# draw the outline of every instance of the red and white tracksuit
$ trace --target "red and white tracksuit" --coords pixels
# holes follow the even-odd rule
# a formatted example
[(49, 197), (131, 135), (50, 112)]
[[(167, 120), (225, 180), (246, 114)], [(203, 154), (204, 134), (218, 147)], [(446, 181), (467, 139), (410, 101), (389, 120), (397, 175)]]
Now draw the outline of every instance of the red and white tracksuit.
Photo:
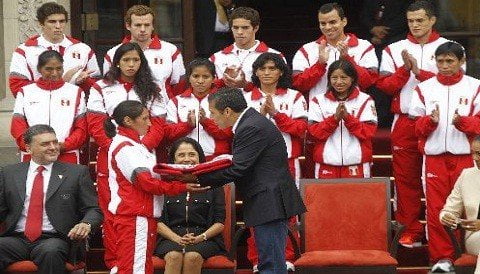
[[(289, 166), (291, 174), (294, 179), (298, 187), (299, 180), (301, 176), (301, 172), (298, 157), (302, 155), (303, 147), (303, 141), (307, 128), (307, 120), (308, 114), (306, 101), (303, 95), (299, 92), (295, 90), (278, 88), (272, 98), (275, 108), (278, 112), (273, 116), (267, 115), (267, 117), (278, 127), (281, 132), (286, 144), (289, 161)], [(259, 112), (266, 99), (266, 94), (257, 87), (250, 92), (245, 92), (244, 95), (247, 102), (248, 106), (253, 108)], [(253, 226), (250, 229), (251, 234), (247, 241), (247, 259), (254, 265), (258, 265), (258, 255), (253, 232)], [(285, 253), (286, 260), (292, 262), (295, 260), (293, 247), (289, 238), (287, 238), (287, 243)], [(291, 225), (296, 223), (295, 217), (288, 220)]]
[(377, 126), (377, 119), (375, 107), (373, 99), (368, 95), (355, 88), (349, 96), (344, 102), (348, 113), (344, 119), (337, 121), (334, 116), (339, 103), (342, 102), (335, 97), (332, 91), (318, 95), (311, 100), (309, 112), (309, 120), (310, 124), (308, 128), (309, 133), (313, 136), (316, 143), (313, 154), (313, 158), (315, 162), (315, 178), (368, 178), (371, 176), (370, 171), (370, 167), (372, 160), (372, 138), (375, 134)]
[[(435, 60), (434, 53), (438, 46), (448, 41), (447, 39), (440, 37), (438, 33), (432, 32), (427, 43), (420, 45), (410, 33), (406, 39), (391, 44), (383, 50), (380, 68), (381, 75), (387, 73), (387, 76), (380, 76), (376, 83), (376, 87), (389, 95), (393, 96), (391, 110), (395, 115), (391, 135), (393, 162), (393, 174), (395, 178), (396, 204), (395, 219), (407, 227), (404, 233), (416, 236), (423, 234), (423, 227), (419, 221), (421, 210), (421, 199), (423, 192), (421, 182), (421, 176), (422, 156), (417, 147), (418, 140), (413, 130), (415, 121), (408, 117), (408, 110), (414, 88), (417, 84), (434, 76), (438, 71)], [(405, 68), (401, 54), (402, 50), (407, 50), (417, 61), (421, 73), (417, 77)]]
[[(441, 259), (447, 258), (454, 259), (454, 251), (449, 238), (439, 220), (439, 214), (458, 177), (463, 169), (473, 166), (469, 140), (480, 133), (480, 81), (460, 72), (456, 75), (450, 76), (439, 75), (421, 83), (414, 89), (408, 115), (418, 118), (415, 124), (415, 132), (419, 139), (419, 150), (423, 153), (425, 161), (423, 178), (426, 184), (427, 233), (428, 231), (430, 261), (434, 263)], [(439, 106), (439, 122), (434, 124), (430, 115)], [(457, 112), (460, 116), (457, 123), (453, 124), (453, 118)]]
[(224, 73), (227, 68), (233, 66), (237, 68), (241, 68), (245, 75), (245, 79), (249, 82), (244, 90), (250, 90), (254, 87), (251, 82), (251, 78), (253, 71), (252, 65), (255, 61), (262, 53), (269, 52), (273, 53), (280, 54), (285, 62), (286, 64), (286, 61), (282, 54), (278, 51), (274, 49), (270, 48), (263, 42), (256, 40), (254, 45), (249, 49), (241, 49), (236, 46), (235, 43), (229, 46), (222, 50), (217, 52), (210, 57), (210, 61), (215, 64), (216, 74), (219, 79), (222, 79)]
[[(150, 44), (143, 52), (148, 62), (154, 81), (160, 86), (162, 95), (166, 98), (171, 98), (185, 90), (185, 81), (181, 79), (185, 73), (185, 69), (181, 52), (175, 45), (161, 39), (156, 35), (152, 35), (152, 39)], [(121, 45), (131, 41), (131, 36), (126, 36), (121, 43), (108, 50), (104, 58), (103, 69), (103, 73), (106, 74), (109, 70), (112, 64), (115, 52)]]
[[(168, 134), (167, 139), (173, 141), (183, 136), (187, 136), (198, 141), (204, 151), (207, 160), (211, 160), (216, 156), (223, 154), (229, 154), (231, 149), (230, 148), (233, 135), (231, 128), (224, 129), (220, 129), (216, 123), (212, 119), (206, 118), (202, 121), (199, 121), (199, 109), (203, 108), (207, 117), (210, 115), (208, 100), (208, 96), (201, 98), (197, 98), (193, 93), (191, 88), (183, 92), (182, 94), (175, 97), (170, 100), (167, 105), (167, 121), (173, 124), (168, 125), (171, 129)], [(188, 115), (190, 110), (194, 110), (196, 115), (196, 125), (194, 128), (190, 126), (188, 122)]]
[[(111, 195), (107, 180), (108, 176), (107, 155), (111, 140), (106, 134), (103, 126), (105, 119), (110, 119), (116, 106), (126, 100), (133, 100), (140, 101), (135, 91), (135, 87), (130, 83), (122, 83), (117, 81), (111, 85), (102, 80), (98, 80), (91, 88), (87, 104), (87, 121), (89, 134), (93, 137), (99, 148), (97, 155), (97, 184), (99, 205), (104, 215), (103, 234), (104, 232), (103, 242), (105, 249), (105, 262), (107, 267), (111, 268), (115, 266), (116, 235), (113, 230), (113, 215), (107, 210), (107, 206), (110, 201)], [(147, 134), (142, 138), (142, 142), (150, 149), (156, 148), (163, 138), (164, 117), (166, 113), (165, 98), (162, 97), (148, 103), (147, 107), (150, 111), (152, 126)]]
[[(89, 87), (98, 79), (92, 78), (101, 76), (100, 71), (94, 51), (87, 45), (73, 38), (66, 36), (59, 44), (54, 44), (48, 41), (41, 35), (37, 35), (30, 38), (16, 48), (12, 55), (9, 78), (9, 86), (14, 98), (21, 88), (39, 79), (42, 75), (37, 71), (38, 56), (45, 51), (50, 50), (57, 50), (63, 57), (64, 61), (63, 65), (64, 73), (68, 72), (72, 68), (80, 67), (84, 70), (89, 70), (93, 71), (87, 79), (80, 86), (84, 91), (88, 91)], [(73, 77), (70, 82), (75, 84), (75, 80)]]
[(186, 184), (178, 182), (165, 182), (152, 176), (152, 169), (156, 162), (156, 157), (142, 144), (137, 132), (130, 128), (118, 127), (118, 133), (113, 139), (108, 151), (108, 181), (111, 191), (111, 200), (108, 205), (108, 209), (114, 216), (114, 230), (116, 234), (117, 244), (116, 254), (118, 273), (153, 273), (152, 257), (156, 241), (156, 218), (160, 217), (163, 206), (164, 194), (171, 195), (177, 195), (186, 191)]
[[(315, 41), (303, 45), (296, 53), (292, 61), (293, 72), (293, 87), (305, 94), (309, 94), (309, 101), (311, 101), (314, 97), (327, 91), (327, 74), (328, 68), (332, 63), (340, 58), (340, 53), (335, 46), (328, 44), (326, 48), (329, 52), (329, 57), (326, 64), (322, 64), (318, 63), (320, 42), (325, 41), (326, 37), (322, 36)], [(366, 40), (359, 39), (353, 34), (347, 34), (346, 42), (349, 48), (348, 54), (345, 58), (351, 62), (355, 67), (359, 76), (359, 85), (363, 90), (373, 85), (377, 74), (368, 69), (376, 70), (378, 67), (378, 62), (373, 45)]]
[(46, 124), (51, 126), (55, 131), (58, 141), (64, 144), (64, 150), (58, 158), (60, 161), (79, 164), (79, 148), (84, 144), (87, 139), (87, 124), (85, 114), (86, 113), (84, 92), (77, 86), (67, 83), (62, 80), (58, 81), (47, 81), (40, 78), (36, 82), (23, 87), (18, 90), (11, 123), (11, 133), (15, 140), (21, 152), (21, 161), (30, 161), (30, 154), (26, 153), (26, 149), (23, 136), (29, 127), (38, 124)]

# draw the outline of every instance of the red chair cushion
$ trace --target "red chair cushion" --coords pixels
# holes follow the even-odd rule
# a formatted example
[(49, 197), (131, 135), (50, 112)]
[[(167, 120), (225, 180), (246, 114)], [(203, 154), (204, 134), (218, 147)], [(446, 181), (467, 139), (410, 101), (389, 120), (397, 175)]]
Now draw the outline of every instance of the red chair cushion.
[[(38, 270), (37, 266), (32, 262), (34, 261), (19, 261), (12, 264), (7, 267), (6, 271), (11, 272), (34, 272), (38, 271)], [(69, 263), (66, 263), (66, 267), (67, 271), (73, 271), (83, 269), (85, 268), (85, 264), (84, 262), (80, 262), (79, 264), (73, 265)]]
[(235, 269), (236, 265), (236, 263), (229, 260), (226, 256), (218, 255), (219, 256), (215, 256), (211, 257), (204, 261), (202, 268), (211, 269)]
[(328, 250), (324, 251), (313, 251), (302, 254), (300, 258), (295, 261), (294, 265), (300, 267), (329, 266), (394, 266), (398, 265), (397, 260), (392, 257), (388, 252), (377, 250)]
[[(207, 269), (235, 269), (236, 265), (236, 263), (231, 261), (225, 256), (219, 255), (220, 256), (215, 256), (211, 257), (204, 261), (202, 268)], [(153, 263), (154, 269), (164, 269), (165, 267), (165, 261), (157, 256), (153, 256)]]
[(457, 266), (475, 266), (477, 261), (477, 256), (469, 254), (463, 253), (456, 261), (455, 259), (454, 265)]
[(165, 261), (162, 259), (156, 256), (153, 256), (152, 261), (153, 259), (153, 265), (154, 269), (164, 269), (165, 267)]

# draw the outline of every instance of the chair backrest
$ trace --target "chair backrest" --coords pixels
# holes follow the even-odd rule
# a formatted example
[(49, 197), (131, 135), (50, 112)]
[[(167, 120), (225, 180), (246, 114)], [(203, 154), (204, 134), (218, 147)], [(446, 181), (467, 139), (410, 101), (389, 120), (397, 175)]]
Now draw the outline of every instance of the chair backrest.
[(235, 233), (236, 218), (235, 195), (235, 187), (234, 183), (230, 183), (223, 186), (225, 197), (225, 213), (226, 211), (224, 226), (223, 235), (225, 247), (227, 251), (231, 250), (232, 243)]
[(377, 178), (375, 179), (330, 179), (326, 180), (310, 179), (301, 180), (300, 185), (302, 196), (307, 209), (306, 213), (302, 215), (302, 252), (322, 250), (379, 250), (388, 251), (391, 236), (390, 211), (390, 182), (388, 178)]

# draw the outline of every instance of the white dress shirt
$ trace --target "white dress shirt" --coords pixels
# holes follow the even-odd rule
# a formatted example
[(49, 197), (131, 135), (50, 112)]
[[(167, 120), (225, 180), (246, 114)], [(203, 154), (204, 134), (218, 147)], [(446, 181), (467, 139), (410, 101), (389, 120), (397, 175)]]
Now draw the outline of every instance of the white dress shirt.
[[(24, 208), (23, 209), (15, 230), (17, 232), (24, 232), (25, 230), (26, 219), (28, 211), (33, 184), (34, 179), (37, 174), (37, 169), (39, 165), (33, 161), (30, 161), (30, 163), (27, 175), (26, 186), (26, 192), (24, 204)], [(53, 163), (47, 165), (42, 165), (46, 168), (43, 172), (43, 180), (44, 178), (43, 187), (44, 196), (43, 205), (42, 232), (56, 232), (52, 225), (48, 219), (45, 208), (45, 197), (48, 187), (52, 171)]]
[(252, 108), (250, 107), (248, 107), (243, 110), (234, 124), (232, 128), (232, 132), (235, 134), (236, 133), (236, 129), (238, 126), (239, 122), (242, 118), (248, 109)]

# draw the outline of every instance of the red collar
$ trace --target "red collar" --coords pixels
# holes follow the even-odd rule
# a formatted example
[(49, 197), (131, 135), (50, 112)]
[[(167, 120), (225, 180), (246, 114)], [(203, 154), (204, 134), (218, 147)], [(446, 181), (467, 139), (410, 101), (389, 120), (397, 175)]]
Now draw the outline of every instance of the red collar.
[[(435, 41), (440, 38), (440, 34), (434, 30), (433, 29), (428, 39), (427, 43), (431, 43), (431, 42)], [(411, 42), (416, 44), (420, 44), (419, 43), (415, 37), (409, 32), (407, 35), (407, 39)]]
[[(264, 97), (263, 94), (258, 87), (254, 87), (252, 91), (251, 92), (251, 100), (258, 100)], [(275, 95), (283, 95), (287, 93), (287, 89), (281, 88), (277, 88), (276, 92), (275, 90)]]
[[(349, 47), (353, 47), (358, 46), (359, 42), (358, 43), (358, 39), (355, 35), (350, 33), (346, 33), (345, 35), (347, 36), (347, 44)], [(326, 37), (323, 35), (317, 39), (316, 42), (316, 43), (320, 44), (322, 40), (323, 41), (326, 41)]]
[[(25, 41), (25, 46), (38, 46), (38, 39), (40, 36), (41, 35), (36, 35), (31, 37)], [(65, 36), (72, 44), (76, 44), (81, 42), (80, 41), (75, 39), (75, 38), (67, 36)]]
[(126, 91), (128, 92), (133, 89), (134, 83), (132, 82), (123, 81), (119, 76), (118, 82), (123, 85)]
[[(158, 35), (154, 34), (152, 34), (151, 37), (151, 42), (147, 48), (152, 49), (161, 49), (161, 41)], [(121, 43), (123, 44), (131, 42), (131, 35), (126, 35), (128, 36), (125, 36)]]
[(121, 126), (118, 126), (118, 132), (119, 134), (129, 138), (137, 142), (137, 143), (141, 143), (140, 137), (138, 133), (133, 129)]
[[(353, 99), (359, 96), (360, 91), (358, 87), (355, 87), (350, 94), (346, 99), (345, 101), (348, 101)], [(325, 95), (327, 98), (333, 101), (341, 101), (343, 100), (339, 100), (334, 94), (332, 90), (329, 90)]]
[[(206, 98), (208, 95), (206, 97), (200, 98), (196, 96), (193, 92), (193, 89), (191, 87), (187, 89), (182, 93), (179, 95), (184, 98), (188, 98), (193, 96), (198, 99), (201, 100), (204, 98)], [(217, 90), (212, 84), (212, 88), (211, 88), (209, 93), (207, 94), (212, 94), (216, 92)]]
[(449, 76), (438, 73), (436, 76), (438, 81), (442, 84), (448, 86), (454, 85), (462, 80), (464, 74), (463, 74), (462, 70), (459, 70), (456, 74)]
[[(258, 46), (255, 49), (256, 52), (263, 53), (268, 51), (269, 49), (269, 48), (264, 42), (260, 42)], [(234, 44), (231, 44), (231, 45), (227, 47), (222, 50), (223, 53), (226, 54), (232, 53), (232, 52), (234, 48)]]
[(56, 81), (50, 80), (46, 80), (42, 78), (40, 78), (36, 81), (36, 85), (42, 89), (51, 91), (52, 90), (56, 90), (62, 87), (65, 83), (62, 79)]

